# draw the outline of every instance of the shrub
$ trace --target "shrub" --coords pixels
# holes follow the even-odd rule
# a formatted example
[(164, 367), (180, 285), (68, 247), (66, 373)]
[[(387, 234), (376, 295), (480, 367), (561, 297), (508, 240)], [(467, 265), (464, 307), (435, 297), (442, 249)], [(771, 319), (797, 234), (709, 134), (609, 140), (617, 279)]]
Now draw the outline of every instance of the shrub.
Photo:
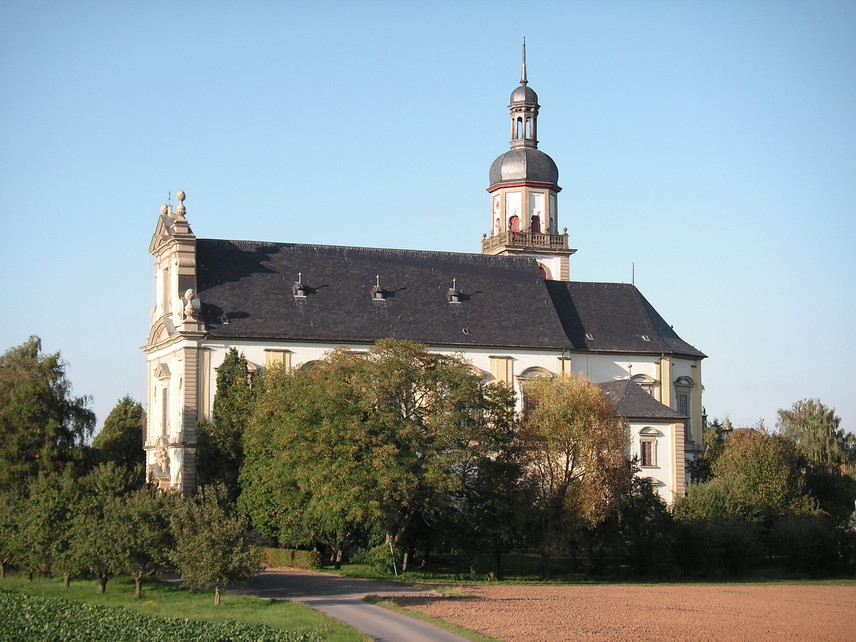
[(401, 568), (401, 560), (393, 558), (392, 552), (387, 544), (383, 544), (369, 549), (362, 549), (355, 554), (352, 559), (353, 562), (368, 565), (375, 574), (388, 574), (392, 572), (397, 568)]
[(760, 542), (761, 526), (758, 522), (741, 519), (708, 521), (701, 518), (676, 522), (677, 530), (675, 557), (685, 573), (690, 575), (710, 577), (739, 575), (759, 565), (763, 559), (764, 549)]
[(831, 519), (816, 515), (796, 515), (779, 519), (773, 524), (770, 534), (771, 547), (774, 554), (784, 557), (789, 571), (816, 576), (828, 574), (839, 569), (842, 561), (839, 552), (839, 536)]
[(310, 551), (290, 549), (262, 547), (264, 555), (264, 563), (268, 566), (272, 566), (305, 569), (316, 569), (321, 568), (321, 555), (319, 551)]

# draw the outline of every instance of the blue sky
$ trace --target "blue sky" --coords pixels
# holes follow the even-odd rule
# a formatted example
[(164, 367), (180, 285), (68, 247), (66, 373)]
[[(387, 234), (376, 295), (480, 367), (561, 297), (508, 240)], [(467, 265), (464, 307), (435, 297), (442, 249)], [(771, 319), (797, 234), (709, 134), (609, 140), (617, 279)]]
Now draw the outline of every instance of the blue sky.
[(202, 237), (476, 252), (489, 225), (488, 167), (508, 146), (507, 101), (519, 78), (521, 37), (527, 37), (529, 81), (540, 97), (539, 145), (560, 168), (560, 225), (570, 230), (573, 280), (630, 282), (634, 262), (636, 285), (683, 338), (710, 355), (704, 364), (705, 405), (710, 417), (730, 416), (736, 425), (775, 424), (776, 410), (813, 396), (836, 408), (846, 428), (856, 431), (856, 331), (856, 2), (695, 1), (571, 2), (63, 2), (4, 0), (0, 5), (0, 263), (3, 275), (0, 350), (39, 334), (47, 351), (62, 350), (76, 395), (92, 395), (100, 424), (121, 395), (144, 399), (144, 345), (153, 298), (153, 264), (147, 250), (161, 204), (183, 188), (191, 227)]

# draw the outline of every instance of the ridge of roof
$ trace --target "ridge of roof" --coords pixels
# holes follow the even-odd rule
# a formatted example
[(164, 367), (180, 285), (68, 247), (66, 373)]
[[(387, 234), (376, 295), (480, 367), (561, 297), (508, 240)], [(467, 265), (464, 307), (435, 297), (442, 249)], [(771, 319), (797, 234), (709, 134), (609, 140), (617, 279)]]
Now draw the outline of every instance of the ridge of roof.
[(456, 252), (436, 250), (426, 250), (406, 248), (391, 248), (321, 244), (241, 240), (198, 238), (196, 243), (228, 243), (238, 246), (283, 247), (299, 249), (313, 249), (371, 254), (373, 253), (382, 254), (396, 253), (454, 258), (464, 258), (486, 262), (505, 263), (519, 262), (529, 264), (537, 260), (533, 257), (525, 256), (493, 255), (471, 252)]

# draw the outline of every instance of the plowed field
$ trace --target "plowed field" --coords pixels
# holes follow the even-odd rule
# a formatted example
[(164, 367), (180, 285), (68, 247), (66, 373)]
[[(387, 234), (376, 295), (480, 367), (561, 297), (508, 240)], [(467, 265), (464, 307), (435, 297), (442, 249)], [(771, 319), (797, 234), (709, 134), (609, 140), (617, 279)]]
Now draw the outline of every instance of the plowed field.
[(461, 586), (462, 597), (432, 597), (396, 598), (399, 604), (463, 626), (503, 641), (618, 640), (677, 640), (700, 641), (740, 640), (856, 640), (856, 585), (812, 584), (707, 584), (703, 585), (653, 585), (539, 586), (483, 585)]

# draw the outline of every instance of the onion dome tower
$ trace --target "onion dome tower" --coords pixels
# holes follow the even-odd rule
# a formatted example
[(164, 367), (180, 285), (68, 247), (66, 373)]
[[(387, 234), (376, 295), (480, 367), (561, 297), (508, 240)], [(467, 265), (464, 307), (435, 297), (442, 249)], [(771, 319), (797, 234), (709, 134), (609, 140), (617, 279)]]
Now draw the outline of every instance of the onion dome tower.
[(486, 189), (491, 195), (491, 220), (490, 235), (484, 235), (481, 253), (532, 256), (538, 260), (545, 278), (569, 281), (569, 258), (576, 250), (568, 248), (568, 237), (566, 227), (560, 234), (558, 226), (557, 197), (561, 189), (558, 184), (558, 168), (552, 158), (538, 149), (537, 122), (540, 107), (536, 93), (528, 84), (526, 64), (526, 48), (523, 40), (521, 84), (512, 92), (509, 105), (510, 117), (510, 150), (500, 155), (491, 165), (489, 174), (490, 186)]

